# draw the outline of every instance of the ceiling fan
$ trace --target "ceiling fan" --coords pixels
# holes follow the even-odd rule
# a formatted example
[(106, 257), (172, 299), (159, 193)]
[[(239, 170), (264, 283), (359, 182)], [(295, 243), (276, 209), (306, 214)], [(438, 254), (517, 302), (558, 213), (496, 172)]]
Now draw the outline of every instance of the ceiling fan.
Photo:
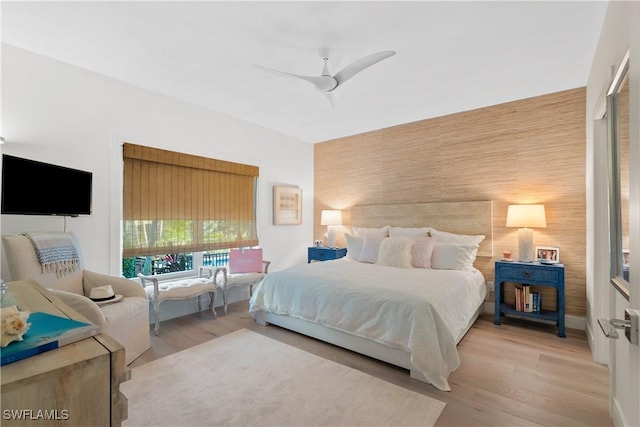
[(258, 65), (255, 66), (266, 71), (290, 77), (301, 79), (310, 82), (320, 91), (326, 94), (331, 104), (334, 105), (334, 101), (331, 95), (331, 93), (349, 79), (367, 68), (395, 54), (397, 52), (390, 50), (375, 53), (364, 57), (354, 61), (332, 76), (327, 67), (328, 57), (323, 57), (324, 64), (321, 72), (319, 76), (308, 76), (295, 74), (273, 69)]

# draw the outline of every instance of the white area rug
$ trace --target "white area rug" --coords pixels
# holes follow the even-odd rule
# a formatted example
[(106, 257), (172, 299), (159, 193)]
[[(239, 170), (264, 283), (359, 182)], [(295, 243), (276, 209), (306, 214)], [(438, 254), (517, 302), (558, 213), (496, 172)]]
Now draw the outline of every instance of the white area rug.
[(127, 427), (142, 426), (433, 426), (445, 407), (445, 403), (395, 385), (248, 330), (243, 329), (132, 369), (132, 379), (119, 387), (128, 399), (128, 419), (123, 425)]

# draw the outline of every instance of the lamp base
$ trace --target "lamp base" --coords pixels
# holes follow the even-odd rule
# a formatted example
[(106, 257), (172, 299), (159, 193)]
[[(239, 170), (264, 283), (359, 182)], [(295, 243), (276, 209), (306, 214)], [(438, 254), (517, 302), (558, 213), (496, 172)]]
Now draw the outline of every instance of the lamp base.
[(533, 230), (528, 228), (523, 228), (519, 230), (519, 251), (518, 255), (521, 262), (534, 262), (535, 258), (533, 242)]
[(327, 246), (330, 247), (335, 247), (335, 241), (336, 233), (335, 226), (327, 226)]

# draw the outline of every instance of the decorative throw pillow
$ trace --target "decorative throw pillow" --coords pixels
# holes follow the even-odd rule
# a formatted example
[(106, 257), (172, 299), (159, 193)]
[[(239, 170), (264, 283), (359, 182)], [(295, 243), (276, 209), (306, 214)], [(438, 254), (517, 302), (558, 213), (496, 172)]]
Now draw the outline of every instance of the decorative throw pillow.
[(358, 262), (372, 263), (376, 263), (378, 256), (379, 248), (382, 241), (388, 237), (381, 236), (377, 234), (367, 234), (364, 239), (361, 251), (358, 258)]
[(414, 228), (398, 227), (390, 227), (389, 232), (389, 237), (405, 236), (412, 237), (429, 237), (429, 228), (427, 227)]
[(434, 269), (463, 270), (469, 270), (474, 269), (473, 264), (475, 261), (478, 250), (478, 245), (465, 245), (437, 242), (433, 250), (431, 261), (432, 267)]
[(347, 251), (346, 258), (349, 259), (358, 260), (364, 241), (364, 239), (357, 237), (351, 235), (345, 232), (345, 236), (347, 243)]
[(430, 227), (430, 232), (431, 236), (435, 237), (439, 242), (444, 242), (456, 244), (469, 245), (478, 245), (485, 239), (485, 235), (467, 235), (457, 234), (441, 231), (431, 228)]
[(413, 268), (411, 260), (412, 255), (411, 251), (414, 244), (413, 239), (403, 236), (398, 237), (393, 237), (385, 238), (380, 244), (378, 254), (377, 265), (389, 266), (403, 268)]
[(370, 228), (358, 227), (352, 226), (353, 234), (357, 237), (363, 238), (367, 235), (372, 234), (377, 235), (383, 237), (388, 237), (389, 230), (390, 226), (386, 226), (379, 228)]
[(434, 237), (420, 237), (415, 239), (412, 248), (412, 266), (416, 268), (432, 268), (432, 254), (437, 241)]

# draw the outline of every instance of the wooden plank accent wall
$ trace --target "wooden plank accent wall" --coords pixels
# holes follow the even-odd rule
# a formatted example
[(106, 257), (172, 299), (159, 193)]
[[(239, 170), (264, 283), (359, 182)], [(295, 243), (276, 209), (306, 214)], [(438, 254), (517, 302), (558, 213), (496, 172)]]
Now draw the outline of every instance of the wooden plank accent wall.
[[(343, 209), (344, 224), (350, 225), (349, 207), (357, 205), (453, 201), (493, 200), (494, 258), (480, 256), (475, 264), (489, 281), (494, 279), (493, 263), (506, 250), (511, 250), (515, 259), (518, 255), (518, 229), (505, 228), (507, 205), (523, 203), (543, 203), (546, 209), (547, 229), (534, 229), (534, 245), (560, 247), (560, 261), (566, 265), (566, 314), (584, 317), (586, 310), (586, 262), (585, 130), (586, 88), (578, 88), (565, 91), (402, 125), (315, 144), (314, 163), (314, 239), (321, 239), (326, 227), (320, 225), (321, 209)], [(555, 307), (555, 299), (550, 289), (543, 289), (543, 307)], [(338, 239), (337, 243), (344, 246), (344, 240)]]

